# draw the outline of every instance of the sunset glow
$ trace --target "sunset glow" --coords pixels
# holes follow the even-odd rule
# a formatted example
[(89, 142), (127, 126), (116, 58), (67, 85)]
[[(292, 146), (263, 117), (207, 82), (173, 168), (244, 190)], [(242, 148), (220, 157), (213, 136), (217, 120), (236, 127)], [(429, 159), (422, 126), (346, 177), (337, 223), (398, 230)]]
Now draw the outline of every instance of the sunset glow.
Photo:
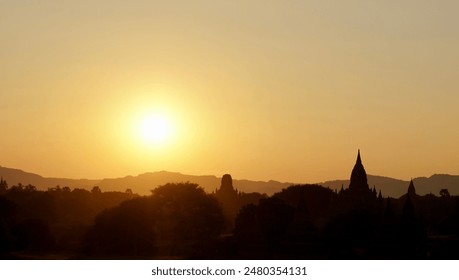
[(456, 27), (459, 23), (457, 1), (446, 1), (438, 5), (425, 1), (395, 3), (358, 1), (325, 4), (319, 1), (144, 1), (78, 1), (70, 5), (65, 1), (30, 2), (6, 0), (0, 4), (1, 29), (0, 68), (0, 115), (3, 138), (0, 147), (1, 165), (32, 171), (49, 177), (96, 178), (124, 176), (159, 170), (218, 175), (230, 172), (236, 178), (290, 182), (318, 182), (346, 177), (356, 149), (364, 150), (370, 173), (403, 179), (440, 173), (457, 174), (459, 163), (459, 139), (459, 130), (455, 129), (459, 117), (458, 56), (459, 38)]
[[(391, 278), (415, 278), (406, 266), (406, 273), (386, 266), (386, 260), (459, 260), (459, 0), (346, 1), (278, 0), (75, 0), (0, 0), (0, 259), (13, 260), (125, 260), (135, 266), (149, 260), (146, 269), (114, 264), (113, 270), (124, 270), (117, 277), (160, 280), (176, 276), (186, 279), (233, 279), (271, 277), (286, 280), (310, 277), (333, 279), (304, 261), (298, 267), (278, 260), (351, 260), (357, 264), (348, 276), (363, 275), (359, 261), (369, 259), (383, 262), (372, 273), (388, 270)], [(421, 274), (441, 279), (446, 270), (423, 265)], [(97, 280), (109, 277), (98, 264), (84, 278)], [(41, 271), (42, 263), (26, 262), (27, 269), (45, 277), (58, 274)], [(65, 270), (61, 279), (83, 269), (75, 267)], [(21, 271), (12, 271), (11, 276), (21, 280)], [(158, 258), (175, 264), (159, 263)]]
[(163, 116), (157, 115), (153, 115), (147, 117), (140, 122), (139, 129), (139, 133), (141, 138), (148, 143), (154, 145), (159, 145), (164, 144), (168, 140), (171, 135), (171, 131), (172, 129), (171, 124), (168, 119)]

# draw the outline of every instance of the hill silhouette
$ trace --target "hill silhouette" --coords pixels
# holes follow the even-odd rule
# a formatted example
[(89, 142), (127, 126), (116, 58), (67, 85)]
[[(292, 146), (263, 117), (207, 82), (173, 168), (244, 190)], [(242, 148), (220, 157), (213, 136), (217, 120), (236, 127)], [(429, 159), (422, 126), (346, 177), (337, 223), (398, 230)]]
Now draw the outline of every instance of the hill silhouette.
[[(451, 195), (459, 195), (459, 175), (435, 174), (430, 177), (423, 177), (413, 178), (413, 181), (416, 186), (416, 190), (419, 195), (433, 194), (438, 195), (442, 189), (448, 189)], [(406, 193), (406, 189), (410, 182), (393, 178), (373, 175), (367, 175), (369, 188), (375, 187), (377, 191), (381, 190), (383, 195), (397, 198), (400, 197)], [(349, 185), (349, 180), (335, 180), (318, 183), (318, 184), (335, 190), (340, 190), (343, 185), (345, 187)]]
[[(220, 185), (221, 177), (208, 175), (204, 176), (187, 175), (176, 172), (161, 171), (157, 172), (150, 172), (134, 176), (129, 176), (118, 178), (108, 178), (95, 180), (83, 179), (51, 178), (47, 178), (33, 173), (29, 173), (18, 169), (0, 167), (0, 177), (3, 177), (11, 186), (20, 183), (24, 185), (30, 184), (37, 187), (41, 191), (58, 185), (62, 187), (67, 186), (71, 188), (82, 188), (90, 190), (93, 186), (98, 186), (104, 191), (120, 191), (124, 192), (126, 189), (130, 189), (135, 193), (142, 195), (149, 195), (152, 189), (165, 184), (170, 183), (191, 182), (200, 185), (206, 192), (211, 193)], [(239, 190), (247, 193), (256, 192), (264, 193), (270, 195), (284, 188), (289, 187), (293, 183), (284, 183), (272, 180), (267, 182), (261, 181), (239, 180), (234, 180), (234, 184)]]
[(21, 183), (21, 184), (26, 185), (30, 184), (37, 187), (38, 189), (45, 190), (52, 187), (58, 186), (58, 185), (63, 187), (66, 186), (73, 188), (81, 188), (90, 189), (94, 186), (98, 184), (101, 180), (77, 179), (55, 178), (48, 178), (32, 173), (27, 172), (17, 169), (9, 168), (0, 166), (0, 176), (7, 181), (10, 186)]
[[(44, 190), (58, 185), (62, 187), (67, 186), (71, 188), (82, 188), (90, 190), (93, 186), (98, 186), (105, 191), (124, 191), (129, 188), (135, 193), (142, 195), (148, 195), (152, 189), (160, 185), (172, 182), (190, 182), (198, 184), (207, 192), (211, 193), (220, 185), (221, 177), (211, 175), (201, 176), (183, 174), (176, 172), (161, 171), (157, 172), (150, 172), (134, 176), (128, 176), (119, 178), (87, 179), (49, 178), (17, 169), (4, 167), (0, 167), (0, 177), (2, 177), (11, 185), (20, 183), (24, 185), (30, 184), (35, 186), (39, 189)], [(451, 195), (459, 195), (459, 175), (435, 174), (430, 177), (419, 177), (413, 179), (419, 195), (425, 195), (431, 193), (438, 195), (441, 189), (448, 189)], [(410, 182), (382, 176), (368, 175), (368, 184), (371, 188), (375, 187), (377, 191), (381, 190), (384, 196), (399, 197), (406, 193), (406, 187)], [(255, 192), (263, 193), (271, 195), (294, 184), (275, 181), (262, 181), (240, 180), (234, 179), (234, 184), (240, 191), (248, 193)], [(349, 184), (349, 180), (333, 180), (317, 183), (318, 184), (336, 190), (340, 190), (342, 186), (347, 187)]]

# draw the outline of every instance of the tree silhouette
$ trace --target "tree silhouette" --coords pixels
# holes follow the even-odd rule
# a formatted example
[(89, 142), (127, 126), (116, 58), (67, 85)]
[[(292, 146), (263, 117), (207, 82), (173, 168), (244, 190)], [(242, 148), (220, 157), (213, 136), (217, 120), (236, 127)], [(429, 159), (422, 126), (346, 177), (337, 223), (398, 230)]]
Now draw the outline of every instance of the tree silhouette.
[(13, 228), (13, 232), (17, 241), (17, 245), (20, 250), (27, 250), (37, 252), (45, 252), (52, 251), (55, 244), (55, 240), (50, 230), (49, 225), (40, 219), (27, 219), (20, 222)]
[(441, 189), (440, 192), (440, 196), (445, 198), (449, 198), (450, 197), (450, 193), (449, 193), (448, 189)]
[(0, 195), (0, 253), (4, 253), (9, 251), (13, 249), (15, 244), (15, 240), (12, 231), (12, 224), (13, 226), (15, 216), (17, 212), (18, 205), (15, 203)]
[(181, 183), (177, 184), (167, 184), (154, 189), (151, 196), (137, 198), (123, 202), (121, 205), (105, 211), (98, 215), (93, 225), (84, 239), (83, 253), (87, 256), (93, 258), (150, 258), (156, 256), (188, 258), (199, 257), (204, 257), (212, 241), (217, 238), (223, 226), (223, 216), (220, 208), (215, 198), (206, 194), (198, 185), (189, 183)]
[(0, 194), (2, 194), (6, 193), (7, 189), (8, 189), (8, 185), (6, 181), (2, 179), (4, 178), (2, 176), (0, 179)]
[(138, 199), (129, 200), (114, 208), (104, 211), (98, 215), (93, 226), (85, 236), (83, 252), (87, 255), (94, 258), (106, 258), (110, 259), (125, 258), (141, 258), (154, 256), (154, 219), (149, 210), (149, 201), (145, 198), (136, 198)]
[(99, 186), (95, 186), (91, 189), (91, 193), (94, 194), (101, 194), (102, 192)]
[(224, 218), (220, 207), (216, 199), (212, 196), (205, 193), (203, 189), (196, 184), (188, 183), (170, 183), (159, 187), (152, 191), (153, 194), (151, 198), (152, 204), (155, 205), (158, 217), (157, 229), (157, 243), (160, 248), (160, 253), (166, 255), (185, 256), (183, 255), (198, 257), (208, 249), (209, 242), (218, 236), (222, 230), (224, 225)]
[(252, 204), (243, 207), (240, 212), (236, 220), (235, 233), (237, 239), (241, 247), (242, 254), (250, 253), (253, 258), (258, 256), (249, 251), (257, 250), (261, 252), (265, 258), (270, 255), (274, 257), (280, 250), (281, 241), (285, 238), (285, 234), (294, 216), (294, 208), (288, 205), (278, 198), (269, 198), (260, 200), (259, 205), (256, 206)]

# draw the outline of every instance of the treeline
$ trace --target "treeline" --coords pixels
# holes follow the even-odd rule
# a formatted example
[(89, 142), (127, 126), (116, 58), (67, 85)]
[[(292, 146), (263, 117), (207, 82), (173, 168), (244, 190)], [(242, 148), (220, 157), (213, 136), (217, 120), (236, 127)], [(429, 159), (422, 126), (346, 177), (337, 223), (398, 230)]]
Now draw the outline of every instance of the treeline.
[(0, 257), (4, 259), (137, 259), (164, 258), (202, 258), (217, 254), (214, 250), (224, 227), (225, 221), (219, 202), (211, 195), (207, 194), (198, 185), (190, 183), (168, 184), (155, 188), (150, 196), (139, 196), (128, 190), (124, 192), (102, 192), (99, 187), (95, 187), (90, 191), (82, 189), (75, 189), (56, 187), (41, 192), (31, 185), (24, 186), (20, 184), (9, 188), (6, 182), (1, 179), (0, 186)]
[(228, 229), (222, 205), (214, 195), (205, 193), (198, 185), (190, 183), (168, 184), (155, 188), (150, 196), (137, 196), (130, 191), (122, 192), (102, 192), (97, 186), (91, 190), (63, 188), (57, 187), (42, 192), (31, 186), (16, 185), (9, 188), (4, 180), (0, 181), (0, 257), (8, 259), (166, 259), (459, 259), (459, 198), (444, 192), (439, 196), (430, 195), (421, 196), (411, 193), (397, 199), (374, 196), (356, 202), (356, 198), (316, 185), (300, 185), (292, 186), (270, 197), (260, 199), (258, 203), (242, 205), (233, 223), (233, 228)]
[(237, 257), (242, 258), (255, 259), (260, 258), (267, 259), (459, 259), (459, 197), (446, 195), (437, 196), (430, 194), (425, 196), (405, 195), (398, 199), (390, 198), (374, 195), (362, 200), (357, 197), (348, 196), (317, 185), (299, 185), (289, 187), (267, 199), (261, 200), (258, 206), (248, 205), (241, 209), (237, 218), (234, 238), (238, 248)]
[(46, 191), (39, 191), (35, 186), (18, 184), (11, 187), (2, 179), (0, 183), (0, 256), (7, 259), (26, 258), (73, 258), (80, 251), (82, 238), (92, 225), (96, 216), (100, 214), (103, 210), (112, 208), (124, 201), (137, 197), (128, 189), (126, 193), (119, 192), (102, 192), (99, 187), (95, 187), (90, 191), (84, 189), (64, 187), (57, 186)]

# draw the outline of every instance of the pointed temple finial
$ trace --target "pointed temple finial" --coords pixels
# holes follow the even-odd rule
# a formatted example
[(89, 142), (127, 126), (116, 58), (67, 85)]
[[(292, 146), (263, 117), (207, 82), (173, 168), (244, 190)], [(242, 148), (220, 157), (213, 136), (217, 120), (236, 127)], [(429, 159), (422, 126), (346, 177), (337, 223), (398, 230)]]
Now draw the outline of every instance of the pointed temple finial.
[(415, 196), (416, 196), (415, 185), (414, 187), (413, 179), (411, 179), (408, 189), (407, 194), (408, 192), (408, 194), (411, 198)]
[(358, 149), (357, 162), (356, 160), (357, 163), (361, 163), (360, 150), (361, 149)]

